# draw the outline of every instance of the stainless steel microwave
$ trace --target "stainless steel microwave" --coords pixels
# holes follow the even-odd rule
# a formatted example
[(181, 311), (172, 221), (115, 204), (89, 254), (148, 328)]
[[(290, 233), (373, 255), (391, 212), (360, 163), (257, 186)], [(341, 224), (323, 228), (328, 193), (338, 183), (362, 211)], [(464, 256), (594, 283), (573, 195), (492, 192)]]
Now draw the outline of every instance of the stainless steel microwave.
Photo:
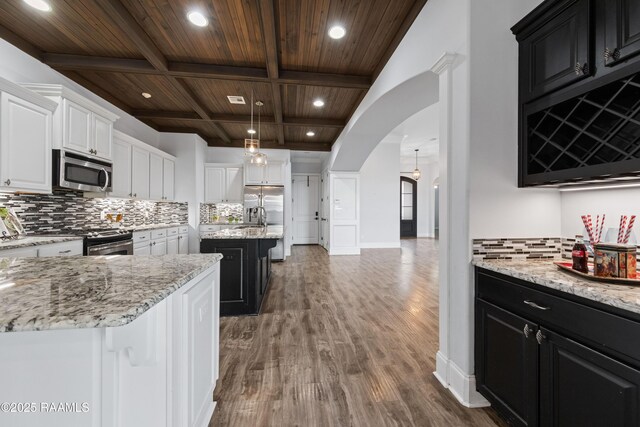
[(53, 150), (53, 185), (54, 187), (93, 192), (109, 192), (112, 188), (112, 164), (108, 162), (77, 154), (61, 150)]

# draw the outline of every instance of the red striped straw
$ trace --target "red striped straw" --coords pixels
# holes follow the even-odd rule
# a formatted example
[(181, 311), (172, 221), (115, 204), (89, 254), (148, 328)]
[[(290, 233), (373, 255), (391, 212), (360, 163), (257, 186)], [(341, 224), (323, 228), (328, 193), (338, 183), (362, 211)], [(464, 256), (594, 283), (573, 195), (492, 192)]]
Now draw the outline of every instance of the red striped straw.
[(622, 215), (620, 219), (619, 233), (618, 234), (617, 243), (622, 243), (627, 219), (627, 215)]
[(629, 222), (623, 241), (624, 244), (627, 244), (629, 240), (634, 223), (636, 217), (635, 215), (631, 215)]
[(587, 231), (590, 242), (594, 242), (592, 231), (591, 221), (590, 216), (584, 215), (581, 216), (581, 217), (586, 230)]
[(606, 214), (604, 214), (603, 213), (602, 218), (598, 232), (597, 241), (596, 243), (598, 243), (601, 241), (602, 233), (604, 227), (605, 219)]

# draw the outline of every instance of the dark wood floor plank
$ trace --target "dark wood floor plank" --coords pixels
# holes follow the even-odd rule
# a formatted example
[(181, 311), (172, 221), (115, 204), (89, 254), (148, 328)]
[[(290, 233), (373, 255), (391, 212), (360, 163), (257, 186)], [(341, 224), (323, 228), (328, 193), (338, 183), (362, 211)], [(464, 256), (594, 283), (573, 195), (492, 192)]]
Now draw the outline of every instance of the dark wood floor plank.
[(492, 409), (466, 409), (433, 377), (438, 340), (438, 281), (437, 242), (429, 239), (402, 240), (402, 249), (364, 250), (361, 256), (329, 257), (322, 248), (315, 246), (296, 246), (287, 262), (274, 264), (272, 282), (259, 316), (221, 318), (221, 376), (214, 397), (219, 404), (209, 426), (251, 427), (256, 426), (369, 426), (505, 426)]

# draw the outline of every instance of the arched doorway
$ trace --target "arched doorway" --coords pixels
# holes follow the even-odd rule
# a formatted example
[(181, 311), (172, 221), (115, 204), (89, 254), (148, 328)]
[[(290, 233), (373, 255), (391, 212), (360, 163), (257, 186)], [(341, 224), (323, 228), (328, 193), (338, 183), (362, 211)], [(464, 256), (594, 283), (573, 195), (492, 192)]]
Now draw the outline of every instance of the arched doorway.
[(413, 238), (417, 237), (417, 181), (407, 177), (402, 176), (400, 179), (400, 238), (413, 237)]

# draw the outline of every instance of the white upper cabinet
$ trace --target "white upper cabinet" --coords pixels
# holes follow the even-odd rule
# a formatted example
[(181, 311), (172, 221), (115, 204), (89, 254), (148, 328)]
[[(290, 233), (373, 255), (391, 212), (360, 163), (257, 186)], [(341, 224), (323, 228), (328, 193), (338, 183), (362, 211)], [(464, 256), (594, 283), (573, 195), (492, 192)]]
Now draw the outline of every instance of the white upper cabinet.
[(73, 91), (61, 85), (41, 84), (24, 84), (23, 86), (56, 102), (62, 108), (57, 108), (53, 117), (53, 148), (64, 149), (86, 155), (108, 160), (112, 160), (112, 145), (113, 123), (118, 119), (117, 115)]
[(0, 190), (7, 192), (22, 191), (36, 193), (51, 193), (51, 158), (53, 112), (57, 107), (56, 103), (8, 81), (0, 78)]
[(215, 167), (205, 166), (205, 203), (215, 203), (224, 202), (226, 195), (226, 184), (225, 167)]
[(132, 197), (144, 199), (149, 199), (150, 195), (150, 189), (149, 185), (150, 179), (150, 152), (134, 145), (132, 148)]
[(150, 176), (149, 181), (150, 187), (149, 198), (153, 200), (159, 200), (163, 198), (163, 158), (159, 155), (155, 153), (150, 153)]
[(207, 164), (205, 167), (205, 203), (218, 203), (222, 202), (229, 203), (242, 203), (244, 186), (243, 177), (243, 168), (236, 165), (223, 165)]
[(132, 197), (132, 145), (117, 136), (114, 136), (112, 148), (113, 157), (112, 190), (109, 196), (118, 197)]
[(266, 165), (251, 164), (248, 160), (245, 164), (245, 185), (284, 185), (284, 162), (276, 160), (269, 160)]
[(164, 157), (163, 162), (163, 200), (174, 201), (175, 174), (175, 164), (173, 160)]
[(243, 201), (244, 184), (243, 179), (243, 168), (239, 167), (229, 167), (225, 169), (226, 187), (226, 201), (231, 202), (242, 203)]

